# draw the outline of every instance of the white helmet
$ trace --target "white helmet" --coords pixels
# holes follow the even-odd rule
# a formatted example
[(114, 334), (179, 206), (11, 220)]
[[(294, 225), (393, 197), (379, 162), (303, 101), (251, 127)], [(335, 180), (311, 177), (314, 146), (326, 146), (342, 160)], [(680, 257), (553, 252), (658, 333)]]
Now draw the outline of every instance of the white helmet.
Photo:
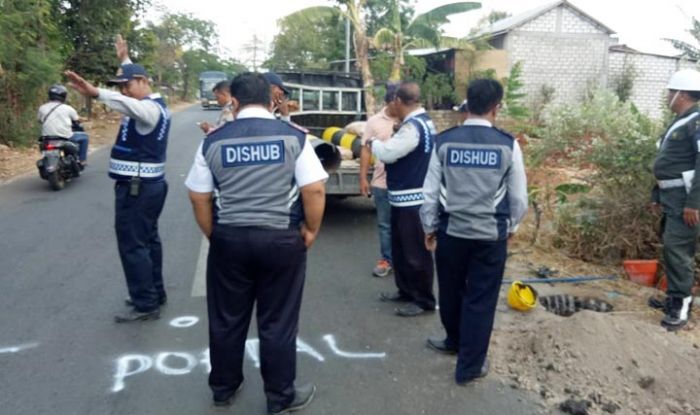
[(670, 90), (687, 91), (700, 91), (700, 72), (692, 69), (684, 69), (674, 73), (669, 80), (666, 88)]

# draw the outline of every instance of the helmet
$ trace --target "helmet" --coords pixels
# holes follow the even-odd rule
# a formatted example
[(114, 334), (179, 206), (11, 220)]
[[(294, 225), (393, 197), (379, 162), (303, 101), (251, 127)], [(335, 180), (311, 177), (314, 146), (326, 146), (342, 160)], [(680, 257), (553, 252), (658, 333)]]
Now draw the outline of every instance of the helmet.
[(675, 72), (668, 81), (667, 89), (682, 91), (700, 91), (700, 72), (692, 69), (686, 69)]
[(519, 311), (528, 311), (535, 307), (537, 303), (537, 293), (533, 287), (527, 284), (524, 284), (519, 281), (514, 281), (509, 289), (507, 297), (507, 301), (510, 307)]
[(68, 91), (64, 86), (59, 84), (55, 84), (49, 88), (48, 93), (49, 100), (64, 102), (66, 101)]

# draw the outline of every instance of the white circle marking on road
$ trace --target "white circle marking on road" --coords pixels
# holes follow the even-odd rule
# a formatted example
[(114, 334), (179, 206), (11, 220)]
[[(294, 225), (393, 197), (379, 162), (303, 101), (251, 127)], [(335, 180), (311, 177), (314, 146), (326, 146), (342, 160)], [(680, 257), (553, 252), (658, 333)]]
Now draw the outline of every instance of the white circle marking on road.
[(199, 318), (195, 316), (184, 316), (178, 317), (170, 321), (170, 326), (178, 328), (187, 328), (193, 326), (199, 322)]

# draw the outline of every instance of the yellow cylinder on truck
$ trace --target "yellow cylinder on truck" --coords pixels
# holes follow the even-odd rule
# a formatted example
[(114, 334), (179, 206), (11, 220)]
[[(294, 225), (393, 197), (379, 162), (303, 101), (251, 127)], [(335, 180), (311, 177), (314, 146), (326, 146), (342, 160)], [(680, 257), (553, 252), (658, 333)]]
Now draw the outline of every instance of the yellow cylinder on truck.
[(322, 135), (323, 140), (350, 150), (353, 152), (353, 157), (357, 158), (360, 156), (361, 148), (361, 138), (354, 134), (348, 133), (344, 130), (338, 127), (330, 127), (325, 129)]
[(507, 301), (510, 307), (519, 311), (528, 311), (534, 308), (537, 302), (537, 291), (531, 286), (518, 281), (514, 281), (509, 289), (507, 297)]

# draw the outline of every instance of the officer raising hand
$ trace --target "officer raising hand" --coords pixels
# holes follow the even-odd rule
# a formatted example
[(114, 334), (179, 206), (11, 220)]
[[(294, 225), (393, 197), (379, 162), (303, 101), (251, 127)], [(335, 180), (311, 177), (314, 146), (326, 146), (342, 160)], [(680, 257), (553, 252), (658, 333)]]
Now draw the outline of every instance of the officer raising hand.
[[(244, 73), (233, 79), (230, 90), (235, 107), (240, 109), (235, 120), (210, 133), (200, 146), (186, 181), (196, 220), (205, 236), (211, 240), (207, 269), (207, 296), (212, 370), (209, 379), (215, 406), (228, 406), (243, 381), (242, 366), (248, 329), (254, 304), (257, 303), (256, 315), (260, 345), (261, 368), (269, 414), (280, 414), (303, 408), (311, 401), (315, 392), (313, 384), (295, 388), (296, 362), (296, 340), (300, 307), (305, 275), (307, 249), (312, 245), (319, 231), (325, 205), (325, 181), (328, 177), (306, 137), (306, 133), (287, 123), (275, 119), (271, 111), (270, 84), (260, 73)], [(215, 190), (219, 193), (214, 207), (212, 197)]]

